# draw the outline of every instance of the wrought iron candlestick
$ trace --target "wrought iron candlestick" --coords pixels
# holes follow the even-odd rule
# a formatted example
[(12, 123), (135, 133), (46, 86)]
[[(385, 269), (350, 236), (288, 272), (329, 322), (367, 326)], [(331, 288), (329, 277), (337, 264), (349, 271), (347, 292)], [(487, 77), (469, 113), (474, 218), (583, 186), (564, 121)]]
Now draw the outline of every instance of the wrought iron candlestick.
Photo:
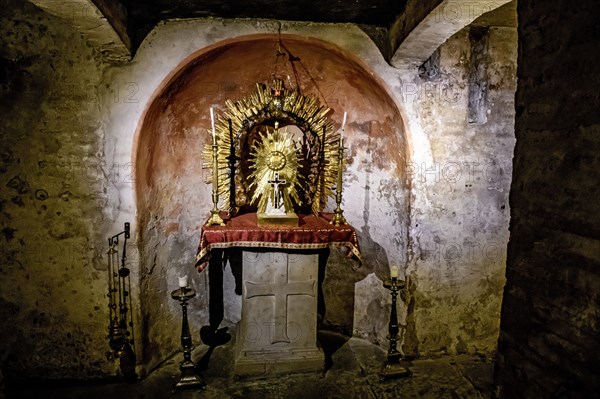
[(344, 162), (343, 163), (344, 156), (343, 137), (340, 137), (339, 145), (338, 150), (338, 171), (336, 191), (336, 202), (337, 206), (334, 212), (334, 216), (330, 223), (337, 226), (348, 223), (343, 215), (343, 211), (341, 208), (343, 184), (342, 178), (343, 174)]
[(405, 282), (392, 275), (392, 277), (384, 282), (384, 287), (391, 291), (392, 299), (391, 314), (389, 324), (389, 334), (387, 338), (390, 342), (386, 363), (380, 374), (382, 380), (398, 377), (410, 376), (410, 371), (400, 363), (402, 355), (397, 349), (397, 345), (399, 329), (396, 306), (397, 306), (397, 298), (399, 290), (405, 287)]
[(218, 202), (219, 198), (218, 193), (218, 147), (216, 139), (216, 133), (214, 123), (214, 115), (211, 107), (212, 131), (212, 137), (213, 141), (212, 148), (213, 171), (212, 182), (212, 194), (213, 208), (211, 211), (211, 215), (206, 224), (210, 226), (211, 225), (218, 225), (223, 226), (225, 225), (223, 220), (219, 214)]
[[(135, 371), (136, 359), (133, 326), (131, 287), (130, 269), (126, 267), (127, 257), (127, 241), (130, 237), (130, 223), (125, 223), (123, 231), (109, 238), (108, 262), (108, 300), (109, 314), (108, 337), (111, 351), (106, 354), (108, 359), (119, 359), (121, 372), (126, 379), (133, 380), (137, 378)], [(119, 236), (123, 237), (122, 255), (119, 260)]]
[(199, 388), (204, 388), (206, 384), (204, 380), (196, 373), (194, 364), (191, 358), (192, 342), (187, 313), (187, 302), (196, 296), (195, 290), (185, 287), (180, 287), (180, 288), (171, 292), (171, 297), (179, 301), (182, 309), (182, 325), (181, 340), (183, 356), (183, 360), (180, 364), (181, 378), (175, 385), (175, 389)]

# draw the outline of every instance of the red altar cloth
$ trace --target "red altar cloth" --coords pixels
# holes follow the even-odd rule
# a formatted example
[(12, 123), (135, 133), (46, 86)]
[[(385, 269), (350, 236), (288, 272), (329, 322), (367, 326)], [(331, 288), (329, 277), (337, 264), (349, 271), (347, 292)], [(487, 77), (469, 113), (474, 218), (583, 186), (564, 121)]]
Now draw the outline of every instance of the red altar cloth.
[(344, 246), (349, 249), (348, 256), (360, 262), (361, 258), (357, 236), (353, 227), (347, 224), (336, 227), (328, 222), (334, 217), (331, 213), (319, 216), (311, 215), (299, 215), (299, 227), (284, 226), (262, 227), (257, 226), (257, 213), (248, 213), (225, 220), (227, 226), (203, 226), (202, 229), (200, 242), (196, 257), (196, 267), (200, 273), (207, 267), (211, 250), (235, 247), (290, 249), (318, 249), (336, 246)]

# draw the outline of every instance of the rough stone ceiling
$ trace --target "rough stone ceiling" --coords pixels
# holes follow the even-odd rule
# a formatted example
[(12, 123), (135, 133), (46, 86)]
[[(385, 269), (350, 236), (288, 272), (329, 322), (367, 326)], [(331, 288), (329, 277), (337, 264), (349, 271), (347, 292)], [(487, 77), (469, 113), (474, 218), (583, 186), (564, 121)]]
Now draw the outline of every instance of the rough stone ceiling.
[(301, 0), (119, 0), (126, 10), (129, 28), (135, 42), (139, 42), (156, 23), (164, 19), (185, 18), (215, 17), (224, 18), (250, 18), (321, 22), (348, 22), (379, 27), (388, 28), (404, 10), (406, 4), (406, 0)]
[(71, 21), (110, 62), (125, 62), (131, 59), (140, 44), (157, 23), (163, 20), (197, 18), (242, 18), (274, 20), (357, 24), (373, 41), (390, 64), (397, 67), (421, 65), (433, 51), (454, 33), (472, 23), (482, 26), (516, 26), (516, 0), (480, 0), (475, 7), (471, 0), (244, 0), (69, 0), (27, 0), (49, 13)]

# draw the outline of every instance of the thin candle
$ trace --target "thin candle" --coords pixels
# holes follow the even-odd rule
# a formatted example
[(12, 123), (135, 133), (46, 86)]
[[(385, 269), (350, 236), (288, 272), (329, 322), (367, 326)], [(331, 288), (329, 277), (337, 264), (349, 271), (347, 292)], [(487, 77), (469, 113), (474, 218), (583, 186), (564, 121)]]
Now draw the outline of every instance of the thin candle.
[(215, 129), (214, 112), (212, 107), (210, 108), (211, 122), (212, 130), (213, 144), (216, 144), (216, 134)]
[(347, 117), (347, 113), (345, 111), (344, 113), (343, 120), (341, 130), (343, 131), (344, 129)]

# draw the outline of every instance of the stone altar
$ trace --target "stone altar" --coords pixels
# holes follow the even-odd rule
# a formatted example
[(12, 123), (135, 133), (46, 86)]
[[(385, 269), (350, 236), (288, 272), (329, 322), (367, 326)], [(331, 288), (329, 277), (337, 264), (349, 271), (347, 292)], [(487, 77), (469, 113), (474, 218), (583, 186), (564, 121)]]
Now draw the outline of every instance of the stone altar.
[(321, 370), (324, 365), (324, 354), (317, 344), (318, 257), (316, 253), (299, 253), (243, 251), (242, 294), (242, 317), (237, 327), (236, 340), (235, 373), (239, 375), (256, 375), (278, 373), (300, 372)]
[[(324, 365), (324, 355), (317, 345), (317, 318), (319, 299), (319, 272), (325, 268), (326, 257), (320, 260), (320, 254), (328, 253), (330, 247), (348, 247), (348, 257), (360, 263), (361, 256), (356, 231), (349, 225), (334, 226), (330, 222), (334, 216), (330, 212), (318, 215), (298, 215), (298, 226), (258, 227), (256, 212), (225, 218), (226, 226), (203, 225), (196, 260), (196, 268), (200, 272), (209, 268), (210, 300), (210, 325), (203, 327), (207, 338), (204, 343), (211, 345), (223, 318), (223, 269), (226, 259), (238, 265), (231, 269), (243, 271), (238, 275), (242, 300), (242, 318), (237, 329), (235, 372), (239, 375), (256, 375), (321, 370)], [(239, 247), (240, 251), (229, 251)]]

